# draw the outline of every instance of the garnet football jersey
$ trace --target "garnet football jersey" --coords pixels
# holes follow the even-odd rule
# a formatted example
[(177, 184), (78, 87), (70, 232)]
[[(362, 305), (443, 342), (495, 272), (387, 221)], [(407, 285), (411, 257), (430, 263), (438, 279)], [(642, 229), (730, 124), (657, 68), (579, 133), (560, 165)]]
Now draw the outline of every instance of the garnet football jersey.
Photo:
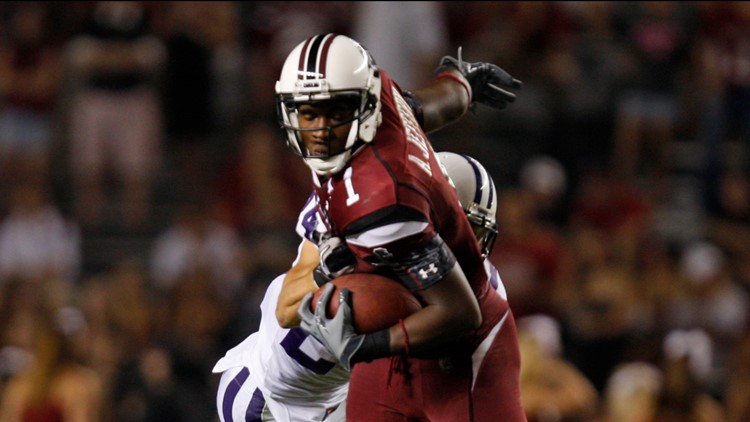
[[(477, 345), (491, 327), (499, 321), (508, 309), (508, 302), (495, 293), (487, 279), (479, 245), (452, 186), (442, 170), (429, 141), (417, 122), (409, 106), (404, 100), (398, 87), (385, 72), (381, 70), (382, 90), (382, 121), (374, 141), (365, 145), (354, 156), (345, 169), (329, 177), (313, 176), (318, 202), (318, 211), (331, 235), (345, 237), (350, 248), (357, 257), (357, 271), (378, 272), (399, 280), (413, 291), (424, 289), (439, 281), (450, 269), (454, 261), (432, 258), (440, 253), (415, 255), (415, 251), (430, 250), (430, 244), (444, 241), (463, 270), (480, 305), (483, 323), (469, 342), (472, 347)], [(409, 268), (395, 275), (393, 269), (400, 266)], [(382, 265), (387, 261), (394, 265)]]

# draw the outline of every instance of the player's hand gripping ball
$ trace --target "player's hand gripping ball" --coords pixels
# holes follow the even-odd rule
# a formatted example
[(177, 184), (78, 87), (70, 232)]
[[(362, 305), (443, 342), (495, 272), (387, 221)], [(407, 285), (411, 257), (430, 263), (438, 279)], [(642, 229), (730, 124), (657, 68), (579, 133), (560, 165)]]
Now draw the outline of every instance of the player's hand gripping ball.
[[(354, 327), (358, 334), (366, 334), (375, 332), (397, 324), (400, 320), (423, 308), (418, 299), (402, 284), (389, 278), (380, 275), (363, 273), (353, 273), (336, 278), (330, 282), (335, 285), (335, 290), (328, 305), (326, 316), (332, 319), (338, 308), (341, 288), (347, 288), (351, 293), (351, 305)], [(323, 288), (319, 288), (314, 294), (310, 305), (313, 313)]]

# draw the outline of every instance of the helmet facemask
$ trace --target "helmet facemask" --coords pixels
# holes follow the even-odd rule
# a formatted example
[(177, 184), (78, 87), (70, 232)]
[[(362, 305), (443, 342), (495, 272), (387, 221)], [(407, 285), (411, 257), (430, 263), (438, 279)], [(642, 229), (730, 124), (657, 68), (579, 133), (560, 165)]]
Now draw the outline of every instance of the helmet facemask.
[[(282, 95), (277, 96), (277, 113), (280, 125), (286, 132), (288, 147), (297, 155), (303, 158), (318, 174), (322, 175), (339, 171), (364, 143), (360, 139), (361, 128), (372, 118), (375, 112), (377, 99), (368, 93), (360, 91), (344, 91), (329, 94), (327, 99), (317, 99), (322, 95), (313, 95), (307, 96), (303, 99)], [(334, 124), (320, 127), (303, 127), (300, 123), (300, 108), (306, 105), (313, 106), (341, 102), (330, 107), (334, 110), (332, 114), (351, 112), (351, 117), (342, 120)], [(327, 132), (325, 151), (317, 153), (306, 148), (302, 134), (306, 132), (315, 132), (323, 130)], [(338, 142), (334, 137), (334, 129), (350, 124), (351, 126), (343, 142)]]
[(487, 258), (491, 253), (494, 247), (498, 232), (496, 221), (494, 217), (489, 214), (488, 210), (481, 208), (477, 203), (472, 203), (465, 212), (481, 248), (482, 255)]

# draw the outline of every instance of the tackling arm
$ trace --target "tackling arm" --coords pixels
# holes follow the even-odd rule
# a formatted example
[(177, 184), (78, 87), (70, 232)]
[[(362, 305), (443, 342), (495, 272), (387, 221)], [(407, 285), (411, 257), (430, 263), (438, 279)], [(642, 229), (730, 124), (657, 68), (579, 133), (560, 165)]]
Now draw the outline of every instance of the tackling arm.
[(303, 239), (298, 256), (293, 265), (286, 274), (283, 282), (276, 309), (276, 317), (280, 325), (285, 328), (295, 327), (299, 325), (300, 319), (297, 313), (301, 300), (307, 293), (316, 291), (318, 287), (313, 277), (313, 272), (320, 262), (320, 256), (317, 247), (309, 240)]
[(438, 351), (441, 346), (458, 339), (481, 325), (482, 319), (479, 306), (459, 265), (456, 263), (440, 282), (422, 291), (419, 296), (427, 303), (423, 308), (392, 327), (368, 334), (359, 334), (354, 330), (351, 306), (351, 295), (348, 289), (343, 289), (338, 299), (339, 303), (338, 311), (333, 318), (328, 318), (325, 311), (330, 300), (337, 300), (332, 298), (333, 288), (332, 284), (326, 284), (323, 292), (318, 300), (314, 315), (310, 310), (310, 305), (313, 295), (312, 291), (305, 294), (298, 309), (302, 328), (313, 335), (333, 353), (345, 369), (350, 370), (355, 363), (364, 361), (368, 362), (378, 358), (397, 355), (427, 356)]
[[(443, 345), (456, 341), (481, 325), (482, 319), (479, 304), (464, 273), (453, 254), (438, 234), (416, 250), (407, 244), (389, 243), (388, 248), (378, 247), (362, 259), (373, 265), (389, 272), (422, 298), (423, 308), (392, 327), (372, 333), (358, 335), (353, 328), (350, 297), (348, 293), (343, 293), (338, 297), (339, 307), (334, 318), (328, 318), (325, 313), (328, 301), (332, 299), (333, 288), (329, 285), (320, 297), (314, 315), (309, 308), (313, 293), (306, 293), (298, 310), (302, 328), (313, 335), (335, 355), (347, 370), (355, 363), (400, 354), (424, 356), (439, 349)], [(357, 246), (366, 251), (373, 247), (366, 244), (383, 245), (376, 237), (383, 234), (401, 239), (405, 236), (394, 236), (395, 230), (392, 223), (387, 231), (372, 229), (369, 236), (360, 236), (356, 241)], [(414, 225), (402, 224), (398, 227), (403, 233), (414, 229)]]

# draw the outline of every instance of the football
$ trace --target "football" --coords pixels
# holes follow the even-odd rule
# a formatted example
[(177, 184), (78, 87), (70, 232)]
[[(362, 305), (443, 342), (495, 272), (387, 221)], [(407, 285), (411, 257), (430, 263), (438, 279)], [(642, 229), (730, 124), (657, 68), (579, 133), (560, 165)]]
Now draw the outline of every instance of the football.
[[(339, 289), (347, 288), (351, 291), (352, 313), (355, 331), (364, 334), (375, 332), (396, 324), (400, 320), (423, 308), (417, 298), (404, 286), (400, 283), (384, 276), (364, 273), (354, 273), (339, 277), (331, 281), (335, 286), (327, 311), (327, 317), (333, 317), (338, 309), (339, 299)], [(320, 288), (314, 294), (311, 304), (314, 313), (317, 302), (324, 288)]]

